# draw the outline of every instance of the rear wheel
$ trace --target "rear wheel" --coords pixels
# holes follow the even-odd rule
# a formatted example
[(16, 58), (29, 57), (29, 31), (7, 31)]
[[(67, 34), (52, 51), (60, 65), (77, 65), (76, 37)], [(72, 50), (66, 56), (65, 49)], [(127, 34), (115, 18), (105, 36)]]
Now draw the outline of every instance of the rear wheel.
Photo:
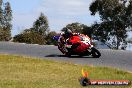
[(91, 53), (94, 58), (98, 58), (102, 55), (101, 54), (97, 49), (93, 47), (93, 48), (90, 49), (92, 50)]

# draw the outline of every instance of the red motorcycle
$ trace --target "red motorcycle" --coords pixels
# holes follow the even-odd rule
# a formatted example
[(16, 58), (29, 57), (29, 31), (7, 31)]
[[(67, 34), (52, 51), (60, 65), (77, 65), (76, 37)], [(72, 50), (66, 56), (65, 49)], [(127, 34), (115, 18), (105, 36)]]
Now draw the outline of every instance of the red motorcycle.
[[(92, 43), (90, 38), (86, 35), (82, 34), (78, 35), (74, 35), (72, 36), (68, 39), (67, 40), (65, 45), (65, 49), (66, 49), (68, 53), (67, 52), (67, 56), (76, 55), (82, 56), (86, 56), (90, 55), (95, 58), (99, 58), (101, 55), (101, 53), (95, 48), (94, 47)], [(58, 46), (61, 46), (59, 44), (61, 43), (58, 43)], [(55, 37), (54, 38), (55, 40)]]

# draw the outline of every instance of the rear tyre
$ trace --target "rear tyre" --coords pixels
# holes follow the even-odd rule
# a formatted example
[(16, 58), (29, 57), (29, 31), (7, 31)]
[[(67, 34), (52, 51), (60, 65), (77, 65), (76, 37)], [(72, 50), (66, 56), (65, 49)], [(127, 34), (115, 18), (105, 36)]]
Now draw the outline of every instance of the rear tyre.
[(90, 49), (92, 50), (91, 53), (94, 58), (98, 58), (102, 55), (101, 54), (97, 49), (93, 47), (93, 48)]

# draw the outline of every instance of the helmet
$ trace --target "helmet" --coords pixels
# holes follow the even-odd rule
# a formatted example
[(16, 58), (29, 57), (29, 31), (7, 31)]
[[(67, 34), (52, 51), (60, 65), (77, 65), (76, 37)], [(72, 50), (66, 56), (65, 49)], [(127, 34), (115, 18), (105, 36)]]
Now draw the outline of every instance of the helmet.
[(70, 29), (66, 28), (64, 32), (67, 37), (72, 35), (72, 31)]

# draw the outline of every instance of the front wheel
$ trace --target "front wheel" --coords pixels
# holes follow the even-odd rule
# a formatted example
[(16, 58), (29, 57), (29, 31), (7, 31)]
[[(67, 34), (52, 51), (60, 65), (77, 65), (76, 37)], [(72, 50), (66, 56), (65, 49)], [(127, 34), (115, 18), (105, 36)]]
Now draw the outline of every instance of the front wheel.
[(70, 57), (71, 57), (71, 55), (68, 51), (66, 54), (65, 52), (65, 56)]
[(92, 49), (91, 47), (91, 54), (94, 58), (98, 58), (102, 55), (101, 54), (97, 49), (93, 47)]

